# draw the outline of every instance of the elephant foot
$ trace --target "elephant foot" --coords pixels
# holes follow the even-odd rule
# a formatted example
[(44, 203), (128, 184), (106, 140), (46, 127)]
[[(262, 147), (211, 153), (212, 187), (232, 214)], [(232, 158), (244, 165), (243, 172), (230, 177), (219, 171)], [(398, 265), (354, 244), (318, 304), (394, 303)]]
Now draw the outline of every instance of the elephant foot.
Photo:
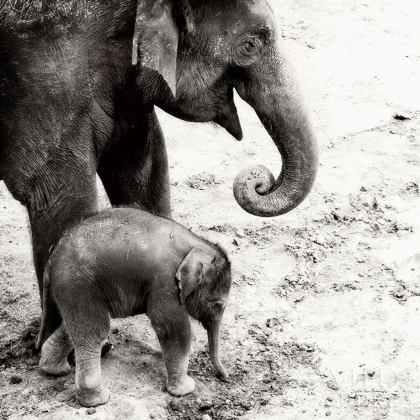
[(77, 389), (76, 393), (76, 397), (77, 401), (81, 406), (86, 407), (94, 407), (100, 405), (105, 404), (109, 401), (110, 395), (110, 391), (102, 385), (98, 387), (93, 389)]
[(168, 393), (174, 396), (181, 396), (186, 395), (194, 391), (195, 389), (195, 383), (194, 379), (193, 379), (187, 375), (186, 375), (183, 380), (179, 381), (180, 380), (174, 381), (167, 381), (166, 386)]
[(60, 376), (64, 376), (70, 373), (71, 368), (70, 367), (69, 362), (65, 361), (54, 363), (43, 361), (42, 357), (39, 364), (40, 371), (47, 375)]

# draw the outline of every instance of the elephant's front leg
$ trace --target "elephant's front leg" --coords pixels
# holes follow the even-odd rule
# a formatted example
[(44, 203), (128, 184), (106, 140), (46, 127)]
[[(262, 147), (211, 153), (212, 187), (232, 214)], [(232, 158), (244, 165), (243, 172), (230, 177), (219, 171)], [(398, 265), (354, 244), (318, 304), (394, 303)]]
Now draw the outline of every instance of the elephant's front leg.
[(155, 214), (171, 216), (170, 197), (170, 186), (167, 153), (163, 135), (155, 113), (145, 114), (129, 131), (101, 156), (98, 168), (98, 173), (103, 183), (112, 205), (138, 205)]
[(191, 328), (188, 316), (184, 308), (180, 307), (174, 303), (160, 302), (149, 306), (148, 313), (159, 340), (168, 375), (166, 385), (166, 389), (171, 395), (180, 396), (188, 394), (194, 391), (195, 387), (195, 381), (187, 375), (191, 340)]
[(41, 371), (49, 375), (60, 376), (68, 374), (70, 371), (70, 366), (67, 360), (68, 356), (73, 349), (73, 345), (69, 336), (63, 325), (53, 333), (43, 345), (39, 365)]

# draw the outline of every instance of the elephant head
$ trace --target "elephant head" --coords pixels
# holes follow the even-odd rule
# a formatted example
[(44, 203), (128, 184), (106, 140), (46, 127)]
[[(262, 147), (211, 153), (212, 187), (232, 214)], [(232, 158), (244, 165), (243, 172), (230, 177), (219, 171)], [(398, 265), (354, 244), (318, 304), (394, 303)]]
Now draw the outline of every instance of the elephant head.
[(210, 351), (210, 356), (213, 364), (216, 369), (225, 380), (229, 375), (220, 360), (220, 329), (222, 317), (227, 304), (231, 281), (230, 263), (224, 251), (219, 248), (217, 252), (209, 251), (199, 246), (195, 246), (187, 255), (182, 262), (177, 271), (176, 276), (180, 290), (180, 297), (181, 303), (186, 305), (187, 310), (190, 315), (199, 320), (207, 331)]
[[(241, 207), (251, 214), (262, 216), (274, 216), (284, 214), (299, 205), (309, 193), (315, 181), (318, 163), (318, 147), (293, 71), (282, 49), (279, 30), (276, 25), (272, 9), (265, 0), (145, 0), (138, 3), (133, 50), (133, 61), (140, 63), (140, 68), (157, 73), (166, 83), (165, 94), (159, 96), (154, 103), (174, 116), (190, 121), (213, 121), (223, 127), (239, 141), (242, 137), (242, 130), (233, 98), (234, 89), (255, 111), (277, 147), (282, 159), (282, 168), (277, 180), (265, 166), (249, 167), (240, 172), (234, 181), (234, 195)], [(145, 80), (150, 81), (150, 74), (146, 72)]]

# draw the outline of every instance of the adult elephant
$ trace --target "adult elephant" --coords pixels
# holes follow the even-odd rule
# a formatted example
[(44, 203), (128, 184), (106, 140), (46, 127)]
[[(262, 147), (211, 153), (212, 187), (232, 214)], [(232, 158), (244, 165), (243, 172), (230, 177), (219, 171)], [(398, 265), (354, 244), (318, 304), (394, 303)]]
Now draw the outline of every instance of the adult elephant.
[(0, 8), (0, 173), (10, 193), (27, 208), (32, 232), (34, 261), (41, 295), (43, 270), (52, 247), (71, 225), (97, 212), (97, 194), (95, 176), (97, 172), (113, 205), (136, 203), (155, 213), (170, 215), (168, 164), (164, 140), (153, 106), (158, 106), (175, 116), (190, 121), (215, 121), (238, 139), (243, 136), (233, 98), (233, 89), (253, 107), (281, 154), (283, 165), (277, 181), (263, 166), (250, 167), (238, 175), (234, 187), (235, 198), (245, 210), (258, 216), (275, 216), (288, 212), (302, 202), (313, 185), (318, 163), (317, 145), (291, 69), (283, 53), (272, 11), (265, 0), (122, 0), (45, 0), (40, 1), (10, 0)]

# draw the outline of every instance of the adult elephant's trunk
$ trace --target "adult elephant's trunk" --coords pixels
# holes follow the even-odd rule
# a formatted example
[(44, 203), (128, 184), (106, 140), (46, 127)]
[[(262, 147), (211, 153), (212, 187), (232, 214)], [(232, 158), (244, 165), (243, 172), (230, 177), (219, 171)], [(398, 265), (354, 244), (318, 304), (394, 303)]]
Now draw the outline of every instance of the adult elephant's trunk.
[(223, 379), (227, 379), (229, 375), (224, 367), (221, 362), (219, 354), (220, 350), (220, 325), (221, 325), (220, 321), (213, 321), (209, 326), (207, 330), (210, 351), (210, 355), (213, 365), (220, 374)]
[(301, 203), (309, 193), (314, 183), (318, 165), (318, 149), (315, 137), (305, 109), (304, 101), (300, 94), (299, 89), (293, 78), (293, 71), (278, 48), (273, 49), (266, 57), (255, 65), (246, 68), (239, 73), (235, 86), (240, 96), (253, 107), (280, 152), (282, 160), (282, 166), (280, 174), (276, 181), (268, 169), (263, 166), (255, 166), (246, 168), (237, 175), (234, 184), (234, 194), (237, 201), (242, 208), (251, 214), (267, 217), (280, 215), (289, 212)]

